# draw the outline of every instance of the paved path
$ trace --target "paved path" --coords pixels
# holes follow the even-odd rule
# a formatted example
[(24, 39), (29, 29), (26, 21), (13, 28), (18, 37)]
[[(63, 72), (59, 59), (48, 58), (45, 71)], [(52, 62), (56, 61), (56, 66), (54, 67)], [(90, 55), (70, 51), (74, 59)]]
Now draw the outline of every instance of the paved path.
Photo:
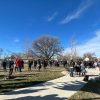
[[(14, 99), (21, 100), (65, 100), (69, 97), (71, 96), (79, 90), (86, 82), (82, 81), (83, 79), (83, 77), (70, 77), (67, 72), (66, 75), (60, 78), (46, 82), (47, 83), (43, 83), (36, 85), (35, 85), (31, 87), (25, 88), (14, 90), (14, 91), (3, 94), (0, 94), (0, 100), (16, 100)], [(99, 72), (95, 70), (90, 70), (89, 68), (88, 73), (89, 74), (91, 75), (91, 78), (93, 78), (97, 75), (99, 75)]]

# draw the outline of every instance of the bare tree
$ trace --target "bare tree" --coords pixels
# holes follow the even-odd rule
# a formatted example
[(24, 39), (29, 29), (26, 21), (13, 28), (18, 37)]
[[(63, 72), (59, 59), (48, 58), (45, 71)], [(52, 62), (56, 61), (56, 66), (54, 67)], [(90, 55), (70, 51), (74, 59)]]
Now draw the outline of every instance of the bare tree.
[(20, 53), (14, 52), (12, 52), (11, 55), (12, 58), (20, 57), (21, 58), (23, 54), (24, 53), (18, 52)]
[(0, 50), (0, 59), (2, 54), (3, 53), (3, 49), (1, 47)]
[(35, 58), (35, 57), (34, 53), (32, 49), (28, 49), (27, 53), (27, 57)]
[(89, 58), (91, 61), (95, 55), (95, 53), (88, 52), (83, 54), (83, 58)]
[(24, 57), (28, 59), (28, 57), (33, 57), (32, 48), (32, 41), (30, 39), (26, 39), (25, 42), (24, 47), (24, 51), (25, 51), (23, 55)]
[(70, 41), (71, 50), (71, 54), (70, 55), (71, 59), (75, 59), (77, 57), (77, 53), (76, 44), (77, 44), (75, 38), (73, 36)]
[(68, 53), (64, 54), (63, 59), (65, 60), (69, 60), (67, 61), (71, 60), (71, 53), (66, 52)]
[(38, 57), (43, 58), (48, 60), (52, 58), (52, 57), (56, 55), (56, 56), (60, 54), (63, 49), (62, 48), (60, 44), (60, 43), (59, 39), (54, 37), (48, 36), (44, 36), (42, 37), (41, 37), (33, 42), (33, 49), (34, 55), (35, 53)]

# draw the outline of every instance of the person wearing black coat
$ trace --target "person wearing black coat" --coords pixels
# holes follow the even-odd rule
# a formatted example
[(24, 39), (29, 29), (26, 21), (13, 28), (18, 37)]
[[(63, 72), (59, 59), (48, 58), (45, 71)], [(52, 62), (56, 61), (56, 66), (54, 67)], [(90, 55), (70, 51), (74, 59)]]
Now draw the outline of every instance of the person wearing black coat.
[(11, 78), (13, 71), (14, 66), (14, 62), (13, 59), (9, 59), (8, 63), (9, 71), (8, 78)]
[(7, 68), (6, 70), (7, 65), (7, 61), (4, 59), (2, 63), (2, 65), (5, 73), (6, 71), (7, 73)]
[(29, 60), (28, 63), (28, 69), (30, 72), (33, 64), (33, 61), (31, 60)]

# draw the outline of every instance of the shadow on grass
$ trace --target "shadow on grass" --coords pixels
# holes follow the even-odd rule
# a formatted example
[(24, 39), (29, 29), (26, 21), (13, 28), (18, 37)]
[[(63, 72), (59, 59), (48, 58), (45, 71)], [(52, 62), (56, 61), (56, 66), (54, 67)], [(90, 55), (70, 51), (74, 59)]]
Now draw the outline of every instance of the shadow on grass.
[[(8, 92), (11, 91), (15, 89), (22, 88), (29, 87), (33, 85), (37, 85), (35, 84), (39, 85), (38, 84), (46, 82), (47, 81), (33, 81), (29, 82), (24, 82), (18, 83), (20, 82), (16, 83), (12, 83), (14, 84), (10, 83), (5, 85), (3, 84), (4, 85), (1, 84), (0, 90), (1, 88), (0, 93), (1, 95), (3, 91), (4, 92)], [(6, 89), (6, 90), (5, 91), (5, 89)]]
[(6, 75), (0, 75), (0, 79), (4, 77)]
[(84, 91), (98, 94), (100, 95), (100, 79), (95, 81), (91, 80), (93, 81), (90, 80), (81, 90), (82, 91)]
[(36, 92), (44, 90), (48, 89), (47, 88), (43, 89), (31, 89), (33, 88), (29, 89), (31, 88), (27, 88), (25, 89), (21, 89), (16, 91), (4, 93), (1, 94), (12, 95), (25, 94), (33, 93)]
[(42, 96), (28, 96), (22, 97), (15, 99), (8, 99), (11, 100), (66, 100), (67, 98), (56, 97), (58, 96), (54, 94), (55, 95), (49, 95), (41, 97)]
[(3, 69), (0, 68), (0, 72), (3, 72)]
[(71, 97), (70, 96), (69, 100), (100, 100), (100, 79), (98, 80), (91, 80), (83, 87), (76, 93)]
[(52, 86), (55, 88), (63, 90), (76, 91), (80, 89), (84, 86), (85, 82), (75, 81), (76, 82), (72, 81), (71, 82), (70, 84), (65, 82), (66, 83), (62, 83), (64, 84), (60, 86), (61, 85)]
[[(52, 86), (54, 88), (61, 90), (77, 91), (78, 90), (91, 93), (95, 93), (100, 95), (100, 81), (96, 84), (90, 82), (92, 81), (89, 81), (84, 87), (85, 82), (77, 81), (71, 81), (70, 83), (66, 82), (59, 82), (55, 84), (54, 82), (49, 82), (51, 81), (44, 83), (42, 82), (46, 82), (44, 81), (33, 81), (35, 82), (25, 83), (21, 83), (26, 85), (25, 86), (25, 87), (30, 84), (30, 86), (33, 85), (37, 84), (37, 83), (39, 84), (38, 85), (32, 87), (38, 88), (43, 87), (43, 89), (34, 89), (31, 87), (30, 89), (30, 87), (27, 89), (22, 90), (20, 89), (19, 91), (15, 91), (7, 93), (3, 93), (6, 95), (10, 95), (8, 96), (12, 95), (16, 95), (16, 98), (18, 96), (17, 95), (22, 94), (26, 94), (26, 95), (25, 97), (21, 97), (16, 99), (17, 100), (65, 100), (67, 99), (67, 95), (66, 94), (66, 98), (61, 98), (57, 96), (59, 95), (55, 94), (49, 95), (43, 97), (39, 96), (27, 96), (30, 92), (31, 93), (40, 92), (38, 91), (42, 92), (42, 90), (46, 90), (49, 89), (44, 87), (48, 86)], [(100, 98), (98, 97), (89, 97), (86, 99), (78, 99), (80, 98), (76, 99), (69, 99), (72, 100), (95, 100), (95, 99), (99, 100)], [(43, 83), (41, 84), (40, 84), (38, 83)], [(96, 89), (97, 87), (97, 91)], [(14, 100), (13, 98), (12, 100)]]

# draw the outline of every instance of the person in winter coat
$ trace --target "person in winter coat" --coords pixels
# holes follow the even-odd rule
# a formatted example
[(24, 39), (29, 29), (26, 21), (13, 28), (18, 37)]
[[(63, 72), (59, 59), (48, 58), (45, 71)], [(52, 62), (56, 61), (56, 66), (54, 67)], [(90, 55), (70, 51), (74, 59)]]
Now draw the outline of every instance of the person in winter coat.
[(33, 61), (31, 60), (29, 60), (28, 63), (28, 69), (30, 72), (33, 64)]
[(41, 65), (41, 60), (39, 58), (38, 60), (38, 64), (37, 62), (39, 71), (39, 73), (42, 66)]
[(84, 64), (82, 62), (81, 66), (81, 70), (82, 76), (85, 76), (86, 71), (85, 68)]
[(6, 66), (7, 68), (7, 62), (5, 58), (2, 62), (2, 67), (3, 65), (4, 72), (7, 72)]
[(8, 78), (11, 78), (13, 72), (14, 64), (14, 60), (13, 59), (9, 59), (8, 63), (9, 71)]
[(16, 60), (16, 66), (20, 73), (21, 72), (23, 71), (20, 69), (22, 69), (22, 65), (21, 60), (22, 59), (18, 58)]

